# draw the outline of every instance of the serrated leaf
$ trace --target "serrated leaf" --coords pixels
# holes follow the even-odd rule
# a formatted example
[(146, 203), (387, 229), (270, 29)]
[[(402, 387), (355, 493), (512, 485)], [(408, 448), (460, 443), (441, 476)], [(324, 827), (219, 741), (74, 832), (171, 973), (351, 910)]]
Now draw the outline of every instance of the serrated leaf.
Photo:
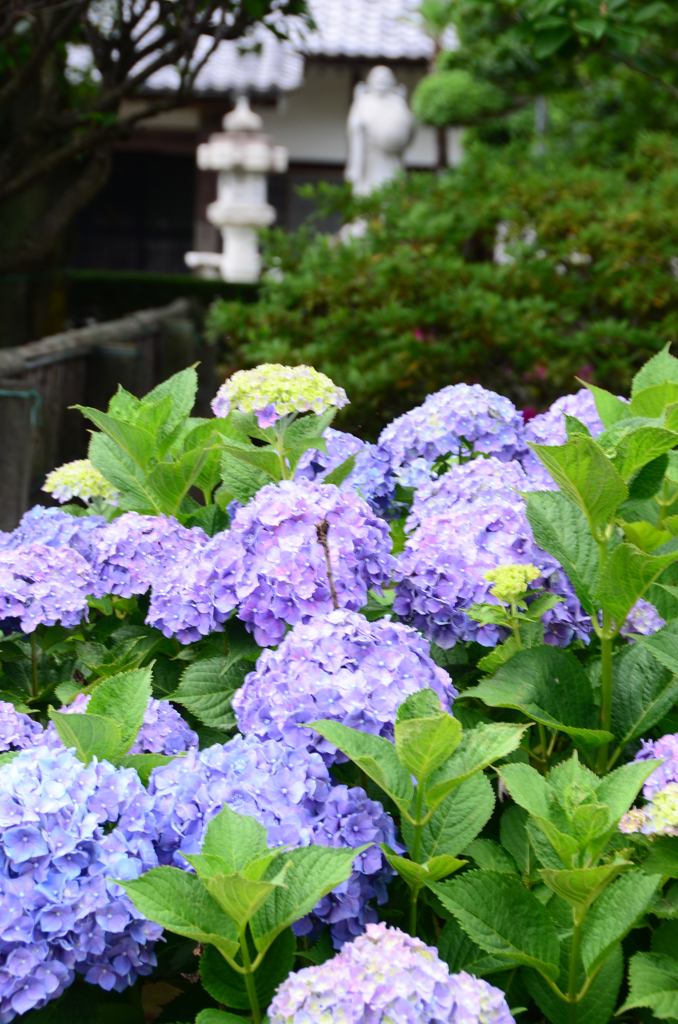
[(555, 893), (580, 912), (585, 911), (602, 892), (624, 871), (629, 869), (633, 866), (632, 862), (624, 861), (596, 867), (554, 870), (549, 868), (540, 869), (539, 873), (546, 885)]
[(194, 404), (198, 386), (198, 377), (195, 367), (192, 366), (178, 372), (152, 389), (141, 401), (142, 406), (152, 405), (170, 395), (172, 399), (172, 411), (165, 429), (173, 429), (175, 425), (185, 418), (189, 416)]
[(658, 384), (666, 382), (678, 383), (678, 360), (669, 353), (670, 343), (667, 343), (661, 351), (645, 363), (633, 379), (631, 392), (633, 397), (643, 389)]
[(228, 458), (245, 464), (266, 475), (270, 481), (277, 482), (281, 479), (282, 469), (278, 453), (270, 448), (249, 446), (237, 447), (230, 444), (224, 444), (224, 456)]
[(437, 807), (447, 794), (471, 776), (506, 756), (519, 746), (526, 727), (520, 724), (492, 723), (479, 725), (463, 733), (460, 743), (450, 758), (427, 778), (424, 799), (427, 807), (431, 809)]
[(627, 487), (610, 460), (592, 438), (578, 436), (562, 446), (530, 445), (560, 488), (563, 494), (584, 513), (592, 529), (609, 522), (619, 506), (628, 496)]
[(352, 455), (337, 466), (323, 478), (323, 483), (339, 486), (349, 477), (355, 468), (356, 456)]
[(629, 406), (618, 397), (594, 385), (581, 381), (593, 396), (598, 414), (605, 428), (611, 427), (619, 421), (628, 418), (629, 412)]
[[(645, 500), (653, 497), (662, 485), (668, 464), (668, 457), (669, 453), (665, 453), (642, 467), (629, 483), (629, 501)], [(623, 510), (623, 505), (619, 511)]]
[(619, 1011), (621, 1013), (636, 1007), (650, 1007), (655, 1017), (674, 1019), (678, 1018), (678, 962), (672, 957), (656, 953), (638, 953), (630, 959), (629, 970), (630, 995)]
[(678, 441), (678, 436), (677, 432), (658, 427), (645, 426), (625, 434), (618, 447), (613, 463), (623, 480), (627, 483), (642, 467), (663, 455), (675, 446)]
[(163, 513), (175, 516), (179, 514), (182, 504), (191, 487), (196, 483), (209, 457), (210, 453), (208, 449), (194, 449), (173, 462), (161, 462), (152, 469), (148, 476), (148, 487), (156, 497), (157, 504)]
[[(678, 699), (678, 677), (656, 659), (650, 651), (642, 645), (635, 643), (626, 647), (613, 659), (612, 724), (612, 730), (621, 749), (631, 741), (647, 733), (668, 711)], [(678, 636), (676, 644), (678, 658)]]
[(660, 417), (666, 406), (678, 401), (678, 383), (667, 381), (659, 384), (655, 384), (638, 391), (633, 395), (630, 405), (630, 411), (633, 416), (656, 418)]
[(133, 460), (138, 467), (143, 470), (147, 469), (155, 448), (155, 438), (151, 433), (143, 428), (109, 415), (97, 409), (76, 405), (80, 412), (89, 419)]
[(641, 521), (632, 523), (622, 523), (622, 529), (628, 541), (646, 553), (652, 553), (656, 548), (670, 540), (672, 535), (668, 530), (660, 530), (648, 522)]
[(595, 702), (591, 683), (573, 654), (556, 647), (544, 646), (519, 652), (490, 678), (481, 681), (477, 687), (467, 689), (464, 694), (477, 698), (492, 707), (507, 707), (519, 710), (539, 723), (566, 733), (586, 745), (593, 747), (613, 739), (611, 734), (598, 728), (599, 710)]
[[(203, 883), (208, 891), (236, 924), (240, 933), (247, 923), (273, 893), (277, 885), (285, 883), (260, 879), (254, 880), (245, 878), (237, 873), (232, 874), (217, 874), (202, 878)], [(199, 872), (199, 857), (187, 855), (187, 858)]]
[(231, 709), (233, 696), (253, 667), (249, 660), (241, 659), (234, 662), (226, 655), (199, 660), (188, 666), (182, 675), (180, 683), (172, 699), (180, 703), (199, 718), (205, 725), (215, 728), (229, 729), (235, 725), (235, 717)]
[[(244, 976), (235, 971), (212, 946), (207, 946), (200, 962), (200, 974), (201, 982), (207, 992), (216, 1000), (223, 1005), (242, 1010), (249, 1010), (250, 1006)], [(290, 929), (283, 931), (267, 951), (259, 967), (254, 973), (254, 981), (260, 1007), (264, 1009), (270, 1004), (276, 989), (286, 978), (293, 969), (296, 952), (296, 940)], [(241, 1016), (234, 1018), (239, 1024), (243, 1024), (245, 1018)], [(222, 1024), (215, 1019), (214, 1024)]]
[(267, 829), (253, 817), (235, 812), (225, 804), (223, 809), (211, 820), (207, 828), (202, 848), (203, 855), (213, 855), (221, 857), (229, 864), (231, 871), (243, 872), (249, 863), (268, 852)]
[[(422, 828), (420, 848), (422, 859), (429, 860), (444, 855), (455, 857), (476, 837), (491, 817), (495, 802), (494, 793), (489, 779), (481, 772), (472, 776), (449, 793), (442, 801)], [(403, 838), (410, 851), (414, 845), (414, 827), (404, 818), (400, 823)]]
[(642, 867), (647, 874), (657, 874), (674, 878), (678, 878), (678, 836), (658, 836), (653, 839), (649, 855)]
[(433, 858), (425, 863), (418, 863), (395, 854), (386, 844), (382, 843), (381, 848), (388, 862), (409, 887), (417, 892), (426, 885), (428, 881), (437, 881), (448, 876), (465, 865), (467, 861), (444, 855)]
[(624, 542), (616, 547), (606, 562), (596, 594), (598, 601), (609, 611), (617, 625), (621, 626), (637, 600), (658, 577), (664, 569), (676, 561), (676, 555), (672, 553), (665, 555), (648, 555), (631, 544)]
[(591, 615), (596, 613), (594, 597), (599, 575), (599, 549), (590, 531), (585, 515), (563, 495), (557, 492), (547, 491), (543, 492), (529, 492), (522, 494), (527, 503), (526, 513), (536, 541), (559, 561), (571, 582), (583, 607)]
[(311, 911), (323, 896), (349, 878), (352, 872), (354, 859), (367, 849), (370, 844), (350, 849), (338, 849), (314, 846), (292, 850), (284, 858), (292, 862), (285, 876), (285, 887), (277, 887), (267, 901), (251, 920), (250, 925), (256, 948), (260, 951), (267, 949), (281, 931)]
[(492, 840), (484, 838), (479, 838), (471, 842), (463, 851), (464, 855), (472, 857), (480, 869), (492, 870), (510, 874), (518, 874), (518, 867), (513, 857), (500, 845)]
[[(617, 947), (599, 970), (590, 985), (583, 999), (577, 1003), (577, 1024), (607, 1024), (613, 1017), (623, 976), (623, 958), (621, 950)], [(570, 1024), (569, 1005), (557, 996), (553, 990), (541, 976), (535, 971), (528, 969), (522, 972), (529, 993), (550, 1024)], [(569, 960), (572, 942), (571, 936), (563, 936), (561, 940), (561, 976), (565, 977), (569, 969)], [(584, 970), (581, 966), (578, 973), (577, 986), (580, 991), (586, 980)]]
[(589, 975), (599, 964), (603, 962), (613, 949), (630, 931), (652, 902), (661, 880), (660, 875), (646, 875), (641, 869), (625, 873), (600, 895), (589, 911), (585, 921), (581, 949), (582, 960)]
[(397, 721), (395, 725), (395, 745), (400, 762), (420, 783), (426, 779), (448, 759), (460, 742), (462, 733), (461, 724), (449, 714), (443, 713), (438, 716)]
[(145, 473), (141, 471), (120, 447), (106, 435), (101, 433), (92, 433), (88, 449), (88, 456), (95, 468), (99, 470), (108, 482), (114, 486), (120, 494), (119, 507), (124, 510), (132, 510), (144, 513), (157, 514), (160, 510), (153, 495), (148, 490)]
[(401, 764), (397, 755), (395, 746), (385, 738), (371, 735), (328, 720), (307, 723), (344, 753), (391, 797), (403, 814), (407, 814), (414, 797), (414, 789), (409, 773)]
[(503, 812), (500, 823), (500, 833), (501, 845), (509, 854), (523, 875), (531, 878), (536, 866), (536, 857), (530, 843), (527, 828), (528, 813), (524, 808), (511, 803)]
[(11, 763), (18, 754), (20, 752), (18, 751), (7, 751), (0, 753), (0, 768), (1, 768)]
[(298, 417), (285, 429), (284, 440), (286, 448), (295, 447), (306, 441), (322, 437), (326, 428), (330, 426), (337, 413), (337, 408), (329, 407), (321, 414), (311, 414)]
[(536, 968), (554, 981), (559, 977), (559, 942), (554, 926), (545, 908), (534, 895), (512, 876), (494, 871), (470, 871), (461, 878), (444, 883), (429, 883), (429, 887), (454, 915), (473, 941), (493, 955)]
[[(210, 1007), (199, 1012), (195, 1019), (195, 1024), (242, 1024), (242, 1016), (230, 1012)], [(221, 963), (226, 962), (220, 957)], [(207, 947), (208, 949), (213, 947)]]
[(478, 977), (500, 970), (504, 970), (512, 965), (504, 958), (490, 956), (471, 939), (453, 917), (445, 925), (437, 943), (438, 955), (447, 964), (452, 975), (464, 970)]
[(95, 755), (100, 760), (111, 760), (121, 752), (122, 744), (120, 729), (113, 719), (93, 714), (68, 714), (50, 709), (49, 717), (53, 721), (59, 737), (66, 748), (75, 748), (76, 756), (87, 765)]
[(520, 647), (516, 636), (512, 633), (503, 644), (499, 644), (477, 662), (477, 667), (485, 673), (491, 675), (521, 650), (544, 645), (544, 627), (541, 621), (534, 622), (522, 620), (519, 624)]
[(240, 949), (235, 924), (206, 890), (197, 876), (173, 867), (154, 868), (132, 881), (118, 880), (135, 906), (147, 918), (174, 932), (199, 942), (213, 944), (225, 956), (233, 958)]
[(119, 726), (121, 747), (117, 752), (119, 756), (127, 752), (133, 744), (144, 718), (151, 692), (152, 669), (149, 667), (108, 677), (94, 689), (85, 714), (102, 716), (113, 720)]
[(143, 785), (147, 786), (151, 774), (154, 769), (168, 764), (175, 759), (176, 755), (168, 755), (152, 753), (143, 753), (139, 754), (127, 754), (123, 756), (117, 757), (113, 760), (115, 767), (122, 768), (131, 768), (136, 771)]
[(634, 637), (635, 641), (640, 643), (655, 659), (670, 670), (673, 674), (678, 674), (678, 621), (673, 621), (668, 623), (654, 634), (650, 636), (642, 636)]
[(226, 491), (236, 500), (244, 505), (265, 485), (271, 482), (270, 476), (256, 468), (239, 461), (226, 454), (221, 459), (221, 478)]

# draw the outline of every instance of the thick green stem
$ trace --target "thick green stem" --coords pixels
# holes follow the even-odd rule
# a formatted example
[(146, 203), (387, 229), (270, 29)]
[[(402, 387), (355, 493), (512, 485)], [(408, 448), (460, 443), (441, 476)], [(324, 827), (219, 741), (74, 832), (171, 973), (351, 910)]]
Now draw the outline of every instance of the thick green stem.
[(252, 1012), (253, 1024), (261, 1024), (262, 1016), (257, 995), (252, 964), (247, 943), (247, 936), (244, 930), (240, 936), (240, 947), (243, 963), (245, 969), (244, 976), (246, 988)]
[(31, 634), (31, 651), (32, 673), (32, 696), (35, 700), (38, 696), (39, 692), (38, 661), (37, 644), (35, 630)]
[(567, 1000), (568, 998), (568, 1024), (576, 1024), (577, 1020), (577, 1005), (580, 951), (583, 918), (578, 922), (575, 911), (573, 911), (573, 937), (569, 968)]
[(210, 489), (202, 489), (202, 493), (205, 505), (205, 506), (209, 506), (213, 504), (212, 497), (212, 493)]
[[(611, 727), (613, 683), (612, 630), (610, 613), (603, 609), (602, 618), (601, 655), (602, 664), (601, 681), (601, 729), (609, 732)], [(606, 743), (598, 749), (597, 760), (597, 770), (601, 775), (606, 771), (609, 753), (609, 744)]]
[[(418, 863), (420, 862), (423, 827), (423, 804), (424, 788), (421, 782), (416, 788), (415, 805), (415, 811), (414, 836), (412, 849), (410, 853), (412, 860)], [(417, 913), (418, 889), (412, 888), (410, 891), (410, 933), (414, 938), (417, 933)]]

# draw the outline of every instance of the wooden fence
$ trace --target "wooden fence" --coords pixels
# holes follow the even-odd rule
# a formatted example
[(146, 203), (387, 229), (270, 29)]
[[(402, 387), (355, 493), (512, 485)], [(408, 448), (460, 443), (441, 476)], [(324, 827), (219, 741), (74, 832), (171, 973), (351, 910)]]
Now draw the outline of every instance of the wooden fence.
[(28, 507), (39, 501), (45, 473), (66, 461), (86, 456), (88, 425), (79, 411), (68, 408), (76, 403), (105, 409), (118, 384), (140, 397), (162, 380), (200, 359), (201, 339), (192, 306), (188, 299), (178, 299), (163, 308), (143, 310), (116, 320), (76, 329), (13, 348), (0, 349), (0, 530), (12, 530)]

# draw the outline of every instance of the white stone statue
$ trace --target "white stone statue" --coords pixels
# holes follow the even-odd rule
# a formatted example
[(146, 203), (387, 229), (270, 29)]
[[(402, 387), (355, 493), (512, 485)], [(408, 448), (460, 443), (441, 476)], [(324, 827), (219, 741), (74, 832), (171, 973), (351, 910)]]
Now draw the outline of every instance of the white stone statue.
[(261, 133), (262, 119), (250, 109), (247, 97), (240, 96), (235, 109), (223, 119), (224, 133), (213, 134), (208, 141), (197, 148), (197, 164), (203, 170), (218, 171), (217, 199), (207, 209), (208, 220), (222, 231), (223, 253), (191, 252), (185, 253), (185, 261), (189, 267), (204, 271), (217, 270), (225, 281), (246, 283), (258, 281), (261, 269), (257, 230), (274, 223), (276, 211), (267, 201), (267, 174), (273, 172), (282, 173), (287, 170), (288, 150), (273, 144), (271, 138)]
[(414, 134), (414, 118), (406, 101), (405, 87), (398, 84), (391, 70), (387, 66), (379, 65), (372, 68), (365, 83), (360, 83), (356, 86), (347, 124), (348, 134), (348, 156), (345, 178), (352, 184), (354, 195), (367, 195), (384, 183), (394, 177), (403, 166), (403, 155)]

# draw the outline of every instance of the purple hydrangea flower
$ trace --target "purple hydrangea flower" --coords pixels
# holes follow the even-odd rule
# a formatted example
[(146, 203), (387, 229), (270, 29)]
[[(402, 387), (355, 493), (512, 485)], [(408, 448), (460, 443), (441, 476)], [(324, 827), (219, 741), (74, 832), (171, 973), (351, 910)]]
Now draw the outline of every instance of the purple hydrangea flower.
[[(106, 762), (84, 766), (70, 751), (38, 746), (20, 752), (0, 773), (0, 1020), (8, 1021), (59, 996), (73, 981), (75, 970), (85, 975), (86, 980), (120, 992), (139, 976), (149, 974), (156, 962), (153, 948), (163, 929), (143, 918), (111, 878), (130, 879), (158, 864), (153, 847), (152, 801), (132, 769), (116, 769)], [(104, 831), (106, 822), (115, 826)]]
[(306, 846), (313, 843), (338, 847), (357, 846), (372, 839), (375, 843), (355, 859), (353, 877), (336, 889), (317, 906), (313, 915), (294, 926), (298, 934), (306, 934), (322, 923), (329, 923), (335, 943), (339, 945), (350, 935), (359, 933), (366, 922), (377, 918), (366, 902), (376, 896), (382, 902), (386, 898), (384, 883), (392, 874), (382, 857), (378, 844), (383, 841), (399, 851), (393, 822), (380, 803), (370, 800), (362, 789), (334, 786), (321, 756), (301, 748), (295, 750), (273, 740), (236, 736), (233, 740), (180, 758), (152, 772), (148, 791), (154, 801), (157, 834), (156, 847), (159, 863), (189, 868), (183, 855), (200, 852), (207, 824), (226, 804), (236, 812), (254, 816), (268, 829), (269, 846)]
[(73, 547), (50, 547), (35, 542), (24, 546), (0, 550), (0, 619), (15, 617), (19, 619), (22, 631), (31, 632), (40, 624), (53, 625), (60, 621), (66, 627), (78, 625), (88, 615), (87, 596), (94, 591), (94, 578), (91, 566)]
[(384, 923), (367, 925), (365, 934), (344, 946), (338, 955), (322, 964), (291, 973), (279, 987), (269, 1009), (270, 1024), (322, 1024), (330, 1019), (346, 1024), (514, 1024), (503, 991), (464, 972), (451, 976), (446, 963), (439, 958), (437, 949)]
[[(591, 626), (558, 562), (535, 543), (525, 512), (525, 504), (514, 488), (521, 485), (521, 470), (513, 463), (507, 463), (504, 478), (498, 460), (474, 461), (455, 467), (418, 493), (407, 526), (416, 528), (406, 542), (405, 550), (399, 555), (395, 578), (397, 582), (394, 612), (423, 631), (428, 638), (447, 649), (459, 640), (472, 640), (491, 647), (507, 636), (505, 628), (490, 624), (482, 625), (468, 617), (466, 611), (473, 603), (497, 603), (484, 576), (487, 571), (506, 564), (532, 564), (543, 572), (532, 586), (563, 596), (566, 600), (543, 616), (546, 643), (566, 645), (574, 638), (587, 639)], [(429, 501), (434, 513), (428, 515)]]
[(145, 593), (157, 579), (162, 580), (198, 552), (209, 541), (207, 536), (200, 527), (186, 528), (171, 516), (142, 515), (135, 512), (127, 512), (108, 525), (98, 540), (97, 574), (99, 595), (113, 594), (128, 598), (134, 595)]
[[(142, 725), (130, 750), (129, 754), (144, 753), (156, 753), (168, 755), (175, 755), (198, 749), (198, 736), (188, 725), (177, 710), (170, 703), (149, 698)], [(79, 693), (71, 704), (59, 708), (60, 712), (68, 714), (85, 713), (92, 694)], [(45, 730), (43, 742), (52, 747), (57, 747), (62, 745), (53, 723), (51, 721)]]
[(644, 783), (643, 794), (647, 800), (651, 800), (670, 783), (678, 783), (678, 733), (665, 735), (656, 741), (648, 740), (641, 740), (641, 749), (636, 755), (634, 760), (637, 762), (655, 759), (665, 761), (662, 765), (653, 772)]
[(240, 729), (244, 734), (279, 740), (291, 746), (320, 751), (327, 764), (348, 760), (335, 746), (304, 725), (321, 718), (335, 720), (354, 728), (391, 739), (398, 706), (410, 694), (428, 686), (435, 690), (448, 711), (457, 693), (447, 673), (436, 665), (430, 657), (428, 644), (416, 630), (387, 618), (371, 622), (355, 612), (339, 610), (295, 626), (275, 651), (265, 650), (232, 701)]
[(295, 480), (306, 479), (310, 481), (322, 482), (327, 474), (340, 465), (352, 455), (356, 456), (354, 469), (340, 486), (341, 490), (352, 489), (358, 492), (378, 514), (386, 511), (391, 501), (395, 484), (388, 454), (375, 445), (362, 441), (353, 435), (327, 427), (323, 433), (326, 443), (327, 453), (312, 448), (302, 455), (295, 472)]
[(18, 712), (12, 704), (8, 702), (0, 701), (0, 751), (24, 749), (36, 745), (43, 733), (42, 726), (27, 714)]
[(654, 634), (666, 624), (665, 620), (661, 617), (653, 604), (641, 598), (637, 600), (630, 612), (623, 627), (619, 632), (625, 637), (632, 639), (634, 635), (641, 635), (648, 636)]
[(385, 428), (379, 438), (378, 447), (389, 454), (393, 470), (396, 474), (419, 457), (431, 464), (441, 456), (451, 453), (453, 457), (462, 456), (466, 457), (471, 453), (495, 454), (501, 461), (508, 461), (525, 450), (522, 416), (508, 399), (477, 385), (458, 384), (448, 386), (426, 398), (423, 404), (398, 418)]
[(77, 517), (55, 507), (45, 508), (37, 504), (23, 515), (18, 526), (9, 533), (0, 533), (0, 549), (14, 550), (37, 543), (52, 548), (71, 547), (93, 566), (96, 562), (97, 541), (107, 527), (104, 517), (95, 515)]
[(366, 603), (368, 588), (378, 590), (389, 580), (394, 562), (388, 525), (374, 514), (366, 502), (353, 491), (306, 481), (285, 481), (263, 487), (247, 505), (236, 512), (230, 530), (216, 535), (189, 564), (155, 584), (148, 621), (184, 643), (220, 627), (235, 607), (260, 646), (278, 644), (288, 626), (333, 609), (324, 552), (317, 540), (316, 527), (325, 518), (329, 523), (328, 543), (339, 606), (357, 610)]

